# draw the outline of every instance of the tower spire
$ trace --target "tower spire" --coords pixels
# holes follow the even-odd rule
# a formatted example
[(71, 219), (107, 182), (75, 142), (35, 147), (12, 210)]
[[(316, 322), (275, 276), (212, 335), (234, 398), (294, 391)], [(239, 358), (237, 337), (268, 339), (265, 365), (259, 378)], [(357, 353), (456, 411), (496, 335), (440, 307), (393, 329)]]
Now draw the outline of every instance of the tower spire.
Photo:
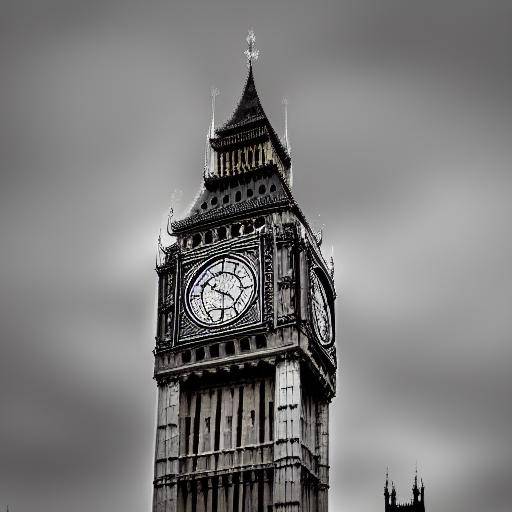
[(415, 471), (414, 482), (412, 490), (413, 494), (413, 501), (415, 504), (418, 503), (418, 499), (420, 494), (420, 492), (418, 488), (418, 477), (417, 462), (416, 460)]

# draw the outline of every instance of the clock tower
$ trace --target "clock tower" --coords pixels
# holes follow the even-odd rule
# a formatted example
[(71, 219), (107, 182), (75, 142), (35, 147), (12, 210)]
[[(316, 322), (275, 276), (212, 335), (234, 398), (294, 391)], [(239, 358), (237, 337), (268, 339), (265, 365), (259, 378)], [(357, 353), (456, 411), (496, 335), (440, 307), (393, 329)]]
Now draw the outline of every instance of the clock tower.
[(257, 57), (252, 30), (247, 39), (248, 74), (240, 101), (230, 119), (217, 129), (213, 120), (207, 140), (203, 186), (190, 212), (183, 218), (170, 223), (170, 232), (176, 241), (166, 248), (159, 244), (158, 273), (158, 313), (154, 376), (158, 387), (153, 512), (326, 512), (328, 508), (329, 466), (329, 405), (335, 393), (336, 374), (335, 321), (333, 267), (327, 264), (320, 250), (321, 237), (313, 232), (291, 192), (292, 168), (287, 135), (281, 141), (267, 118), (255, 88), (253, 62)]

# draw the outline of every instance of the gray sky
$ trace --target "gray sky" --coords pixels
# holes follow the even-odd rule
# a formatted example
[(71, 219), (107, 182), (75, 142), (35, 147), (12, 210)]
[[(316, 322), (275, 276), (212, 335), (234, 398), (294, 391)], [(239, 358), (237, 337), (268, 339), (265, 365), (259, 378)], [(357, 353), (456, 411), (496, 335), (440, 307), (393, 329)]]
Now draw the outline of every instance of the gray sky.
[(340, 367), (338, 394), (331, 413), (332, 511), (367, 512), (383, 510), (382, 485), (387, 464), (403, 498), (407, 498), (416, 461), (425, 480), (428, 512), (509, 511), (512, 458), (511, 362), (512, 239), (510, 232), (512, 181), (512, 3), (504, 1), (265, 2), (174, 2), (3, 0), (0, 18), (0, 333), (0, 510), (52, 512), (133, 512), (150, 509), (155, 400), (151, 352), (154, 340), (155, 241), (173, 196), (183, 211), (200, 185), (205, 134), (209, 123), (209, 88), (219, 87), (217, 121), (225, 120), (238, 100), (246, 72), (242, 54), (248, 27), (254, 27), (261, 56), (255, 67), (256, 86), (276, 130), (283, 132), (282, 96), (289, 97), (289, 133), (293, 150), (295, 196), (315, 227), (325, 224), (324, 249), (335, 253)]

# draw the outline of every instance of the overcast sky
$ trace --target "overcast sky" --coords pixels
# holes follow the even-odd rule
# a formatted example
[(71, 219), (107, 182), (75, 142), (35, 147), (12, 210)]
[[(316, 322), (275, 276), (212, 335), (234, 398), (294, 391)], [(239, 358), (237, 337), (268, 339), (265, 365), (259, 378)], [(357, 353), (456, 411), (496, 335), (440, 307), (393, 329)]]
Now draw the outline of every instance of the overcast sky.
[(324, 254), (335, 255), (340, 366), (338, 390), (331, 414), (331, 511), (376, 512), (383, 510), (382, 488), (387, 464), (401, 498), (408, 498), (416, 460), (425, 482), (428, 512), (509, 511), (512, 462), (512, 343), (512, 200), (512, 4), (508, 1), (429, 1), (243, 2), (147, 1), (3, 0), (0, 18), (0, 511), (9, 503), (11, 512), (138, 512), (151, 509), (155, 400), (151, 350), (154, 344), (155, 242), (171, 202), (182, 213), (200, 186), (211, 86), (219, 87), (217, 121), (225, 121), (238, 100), (246, 73), (243, 54), (247, 29), (254, 26), (260, 55), (254, 76), (264, 107), (278, 133), (283, 130), (282, 96), (289, 98), (289, 135), (293, 151), (295, 196), (316, 229), (324, 225)]

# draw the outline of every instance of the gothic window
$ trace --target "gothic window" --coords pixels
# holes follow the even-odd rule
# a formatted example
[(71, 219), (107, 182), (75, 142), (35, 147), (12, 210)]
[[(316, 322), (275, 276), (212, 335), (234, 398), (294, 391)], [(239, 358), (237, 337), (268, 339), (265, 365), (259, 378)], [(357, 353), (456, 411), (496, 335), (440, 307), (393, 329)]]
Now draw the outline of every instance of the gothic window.
[(250, 187), (248, 190), (247, 188), (247, 197), (249, 198), (253, 196), (253, 191)]
[(205, 355), (205, 352), (204, 347), (201, 347), (196, 350), (196, 361), (200, 361), (204, 359)]
[(218, 198), (215, 196), (211, 198), (210, 204), (213, 206), (217, 205), (218, 202)]
[(256, 348), (264, 348), (267, 346), (267, 342), (266, 337), (264, 334), (260, 334), (256, 336)]
[(210, 347), (210, 357), (215, 358), (215, 357), (219, 357), (219, 345), (217, 344), (212, 344)]
[(274, 192), (276, 191), (276, 187), (275, 184), (272, 184), (270, 187), (270, 192)]
[(223, 204), (225, 204), (229, 203), (229, 196), (227, 193), (225, 196), (224, 194), (223, 200)]
[(204, 210), (208, 209), (207, 208), (207, 203), (205, 202), (204, 201), (201, 205), (201, 209)]
[(258, 190), (260, 195), (263, 194), (265, 194), (266, 190), (266, 186), (263, 184), (259, 186), (259, 190)]
[(244, 225), (244, 233), (246, 233), (248, 234), (253, 232), (254, 230), (253, 226), (251, 222), (249, 222)]
[(182, 360), (185, 364), (190, 362), (191, 360), (191, 352), (188, 350), (187, 350), (182, 353)]
[(237, 191), (235, 195), (235, 201), (238, 202), (241, 200), (241, 191)]
[(213, 235), (211, 231), (210, 230), (205, 233), (205, 243), (208, 244), (212, 243), (213, 239)]

